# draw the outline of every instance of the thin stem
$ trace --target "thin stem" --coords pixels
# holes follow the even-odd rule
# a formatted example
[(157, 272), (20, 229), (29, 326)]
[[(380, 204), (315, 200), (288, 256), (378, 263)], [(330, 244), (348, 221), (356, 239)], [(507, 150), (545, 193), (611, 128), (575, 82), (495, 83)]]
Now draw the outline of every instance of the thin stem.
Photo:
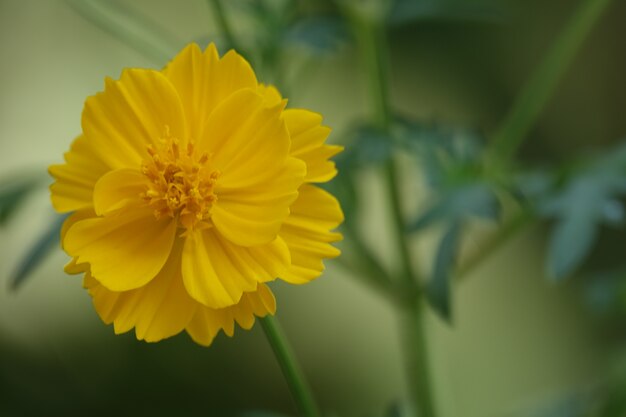
[(300, 412), (303, 417), (321, 417), (308, 384), (299, 365), (296, 360), (292, 350), (285, 337), (276, 319), (272, 316), (268, 315), (260, 320), (263, 329), (270, 345), (280, 366), (296, 404)]
[(611, 0), (582, 0), (579, 7), (574, 13), (565, 27), (554, 42), (541, 63), (534, 71), (521, 93), (517, 98), (493, 140), (492, 147), (492, 157), (505, 161), (511, 158), (522, 143), (524, 138), (535, 123), (539, 115), (556, 89), (560, 80), (593, 27), (609, 4)]
[[(363, 59), (366, 65), (370, 96), (375, 121), (378, 128), (389, 134), (393, 119), (389, 103), (388, 69), (387, 64), (388, 60), (385, 28), (378, 22), (373, 22), (357, 18), (358, 29), (360, 34)], [(403, 278), (410, 283), (415, 283), (415, 274), (412, 264), (407, 239), (406, 241), (404, 218), (402, 211), (399, 184), (396, 164), (393, 158), (389, 158), (385, 166), (385, 175), (389, 197), (391, 213), (394, 224), (394, 232), (399, 251)]]
[[(408, 291), (412, 296), (408, 301), (397, 305), (401, 320), (403, 324), (401, 333), (405, 353), (410, 399), (413, 410), (421, 417), (435, 417), (436, 413), (431, 395), (425, 330), (423, 324), (423, 294), (419, 291)], [(386, 35), (383, 23), (347, 10), (361, 49), (362, 59), (367, 72), (367, 77), (374, 120), (378, 128), (390, 135), (393, 119), (389, 102), (388, 61)], [(418, 288), (418, 278), (412, 263), (402, 210), (401, 192), (398, 179), (398, 171), (394, 159), (390, 157), (385, 167), (385, 177), (389, 194), (390, 209), (394, 225), (394, 233), (398, 248), (402, 281), (398, 286), (413, 289)]]
[(413, 411), (420, 417), (434, 417), (436, 414), (430, 384), (431, 380), (428, 359), (428, 348), (426, 339), (424, 310), (426, 306), (423, 298), (416, 298), (401, 311), (403, 315), (401, 318), (404, 354), (409, 380), (409, 387), (411, 398), (418, 399), (418, 401), (412, 403)]
[(244, 51), (240, 47), (230, 25), (225, 13), (221, 0), (208, 0), (209, 6), (213, 12), (214, 18), (215, 18), (220, 31), (223, 35), (228, 43), (229, 47), (236, 50), (243, 55)]

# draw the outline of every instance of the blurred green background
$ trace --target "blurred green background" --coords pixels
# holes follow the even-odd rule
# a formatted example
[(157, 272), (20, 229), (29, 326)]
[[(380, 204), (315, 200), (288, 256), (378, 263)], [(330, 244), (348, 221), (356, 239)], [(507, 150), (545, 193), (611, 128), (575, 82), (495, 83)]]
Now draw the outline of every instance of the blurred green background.
[[(258, 325), (251, 332), (237, 331), (233, 339), (220, 335), (209, 349), (197, 346), (184, 334), (157, 344), (137, 342), (132, 332), (118, 337), (97, 316), (79, 278), (63, 274), (62, 267), (68, 258), (58, 249), (38, 267), (19, 291), (9, 291), (9, 280), (20, 258), (53, 218), (45, 186), (22, 203), (14, 217), (0, 229), (0, 416), (137, 415), (235, 416), (246, 410), (266, 409), (294, 415), (288, 389)], [(577, 277), (557, 285), (545, 280), (546, 224), (538, 224), (524, 230), (454, 287), (454, 322), (450, 326), (432, 313), (428, 319), (428, 333), (436, 400), (443, 417), (482, 417), (538, 415), (558, 404), (570, 404), (610, 382), (619, 369), (624, 348), (624, 315), (601, 313), (588, 302), (588, 279)], [(463, 125), (491, 132), (503, 117), (520, 88), (578, 2), (569, 0), (480, 1), (487, 12), (476, 17), (433, 14), (399, 21), (389, 32), (393, 105), (404, 113), (423, 120)], [(61, 1), (0, 0), (0, 178), (10, 180), (60, 162), (72, 139), (80, 132), (80, 116), (84, 99), (102, 89), (104, 76), (117, 77), (123, 67), (162, 67), (83, 18), (70, 3)], [(381, 416), (406, 393), (395, 318), (387, 304), (336, 261), (329, 261), (326, 273), (316, 282), (300, 287), (275, 284), (279, 316), (323, 409), (344, 417)], [(587, 40), (522, 150), (522, 162), (549, 167), (619, 141), (626, 133), (626, 25), (626, 3), (616, 0)], [(285, 69), (291, 75), (290, 62), (307, 70), (292, 76), (289, 85), (290, 105), (319, 111), (334, 131), (330, 140), (340, 144), (353, 121), (365, 117), (367, 107), (363, 76), (354, 47), (347, 40), (334, 51), (303, 60), (303, 52), (294, 46)], [(203, 44), (220, 35), (205, 1), (115, 0), (119, 4), (166, 27), (175, 51), (192, 40)], [(359, 189), (368, 195), (360, 225), (369, 244), (384, 259), (391, 259), (391, 245), (382, 237), (389, 226), (382, 214), (386, 202), (375, 168), (360, 174)], [(619, 263), (626, 244), (621, 230), (604, 233), (590, 261)], [(428, 198), (418, 174), (406, 158), (406, 188), (410, 209), (424, 205)], [(256, 30), (235, 1), (227, 3), (238, 33), (253, 38)], [(470, 254), (495, 225), (477, 220), (462, 249)], [(414, 255), (422, 260), (432, 258), (435, 235), (427, 234), (414, 242)], [(310, 2), (301, 7), (309, 13), (330, 13), (335, 9), (326, 2)]]

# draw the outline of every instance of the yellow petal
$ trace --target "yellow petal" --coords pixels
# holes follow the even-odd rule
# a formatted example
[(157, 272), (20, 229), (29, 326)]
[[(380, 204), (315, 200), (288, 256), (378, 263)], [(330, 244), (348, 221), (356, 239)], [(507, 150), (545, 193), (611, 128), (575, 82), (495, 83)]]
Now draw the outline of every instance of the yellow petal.
[(232, 306), (221, 309), (213, 309), (206, 307), (199, 307), (196, 311), (193, 318), (186, 329), (191, 338), (197, 343), (206, 346), (210, 345), (217, 334), (222, 330), (229, 336), (234, 335), (234, 323), (237, 322), (243, 329), (250, 329), (253, 325), (255, 321), (255, 316), (260, 317), (264, 317), (269, 314), (272, 315), (276, 312), (276, 301), (270, 289), (265, 284), (260, 284), (257, 291), (244, 294), (237, 305)]
[[(232, 186), (252, 184), (270, 176), (288, 156), (290, 147), (290, 138), (282, 116), (282, 105), (268, 107), (260, 94), (250, 89), (244, 89), (233, 94), (219, 105), (208, 118), (204, 134), (197, 142), (198, 148), (208, 152), (212, 155), (213, 166), (221, 171), (220, 183)], [(256, 177), (250, 178), (249, 172), (254, 172)]]
[(301, 161), (295, 158), (288, 158), (282, 169), (266, 181), (249, 187), (231, 188), (218, 187), (216, 192), (219, 197), (212, 210), (212, 220), (219, 232), (233, 243), (244, 246), (254, 246), (268, 243), (275, 239), (282, 224), (289, 214), (289, 207), (297, 197), (297, 190), (300, 185), (305, 174), (305, 166)]
[(189, 297), (184, 287), (181, 272), (181, 256), (182, 244), (178, 244), (165, 265), (155, 278), (143, 287), (134, 290), (122, 292), (113, 292), (104, 287), (91, 277), (85, 279), (85, 286), (93, 297), (94, 307), (104, 322), (108, 324), (113, 323), (116, 334), (124, 333), (135, 327), (136, 339), (154, 342), (170, 337), (179, 333), (188, 325), (198, 306), (197, 302)]
[(272, 315), (275, 314), (276, 308), (276, 301), (273, 294), (267, 285), (259, 284), (257, 291), (243, 294), (241, 301), (237, 305), (230, 307), (233, 312), (233, 317), (239, 326), (247, 330), (251, 329), (255, 321), (255, 316), (260, 317), (264, 317), (268, 314)]
[(118, 170), (110, 171), (99, 179), (94, 188), (94, 206), (96, 214), (101, 215), (105, 213), (114, 211), (129, 205), (137, 205), (141, 203), (140, 195), (147, 190), (147, 177), (139, 171), (135, 169), (120, 169)]
[(343, 214), (337, 200), (330, 194), (316, 186), (305, 184), (300, 189), (298, 198), (291, 208), (291, 214), (286, 220), (279, 234), (289, 246), (292, 261), (290, 269), (280, 277), (289, 283), (302, 284), (318, 277), (324, 270), (323, 259), (336, 257), (340, 254), (339, 250), (331, 245), (331, 243), (341, 240), (341, 234), (332, 231), (343, 221)]
[(322, 117), (318, 114), (307, 110), (297, 109), (289, 109), (284, 111), (284, 116), (291, 138), (292, 143), (291, 150), (291, 155), (304, 161), (307, 166), (307, 174), (305, 178), (305, 182), (326, 182), (333, 178), (337, 173), (334, 162), (330, 161), (329, 158), (342, 151), (344, 147), (333, 145), (325, 145), (325, 142), (331, 130), (327, 127), (321, 125), (322, 121)]
[(106, 164), (112, 169), (127, 168), (139, 168), (143, 159), (150, 157), (146, 149), (149, 144), (158, 145), (167, 130), (172, 137), (176, 137), (184, 144), (188, 137), (181, 101), (175, 89), (164, 75), (158, 71), (139, 69), (128, 69), (123, 71), (119, 82), (109, 78), (105, 79), (105, 91), (87, 99), (83, 110), (82, 121), (83, 132), (87, 140), (97, 151)]
[(282, 96), (278, 90), (274, 86), (270, 85), (259, 84), (257, 88), (257, 92), (264, 97), (267, 106), (275, 106), (283, 102)]
[(255, 74), (247, 61), (232, 50), (220, 59), (214, 44), (210, 44), (203, 54), (197, 44), (190, 44), (179, 53), (167, 66), (163, 72), (175, 87), (181, 97), (189, 125), (191, 138), (196, 139), (200, 137), (206, 120), (215, 107), (233, 93), (244, 88), (255, 88), (257, 84)]
[(53, 207), (60, 212), (69, 212), (91, 207), (93, 203), (93, 190), (96, 182), (109, 168), (86, 140), (84, 136), (79, 136), (72, 144), (69, 152), (64, 155), (66, 164), (49, 166), (49, 172), (56, 180), (50, 187)]
[(265, 244), (274, 240), (283, 220), (288, 214), (288, 207), (294, 199), (305, 174), (305, 165), (296, 159), (288, 157), (290, 141), (282, 116), (282, 106), (267, 107), (261, 95), (251, 90), (242, 90), (228, 97), (209, 117), (205, 134), (198, 147), (208, 150), (213, 156), (213, 164), (221, 173), (216, 186), (217, 201), (213, 207), (212, 218), (217, 229), (232, 242), (247, 246)]
[(166, 262), (172, 248), (176, 231), (176, 221), (168, 217), (157, 221), (150, 209), (142, 209), (126, 210), (122, 213), (109, 216), (78, 221), (68, 229), (64, 242), (64, 246), (69, 255), (77, 258), (78, 263), (89, 263), (93, 276), (103, 285), (113, 291), (126, 291), (143, 286), (156, 276)]
[[(70, 215), (63, 223), (60, 234), (60, 239), (61, 247), (64, 248), (65, 237), (69, 228), (79, 221), (95, 217), (93, 209), (90, 208), (77, 211)], [(67, 273), (72, 275), (81, 274), (85, 272), (89, 269), (89, 265), (85, 263), (77, 263), (77, 259), (74, 257), (69, 263), (65, 265), (64, 270)]]
[(238, 303), (244, 292), (255, 291), (259, 282), (266, 282), (276, 278), (285, 272), (290, 263), (289, 251), (282, 239), (277, 239), (269, 244), (248, 248), (235, 245), (229, 242), (213, 230), (197, 230), (187, 237), (184, 249), (182, 264), (182, 272), (185, 285), (189, 294), (196, 300), (206, 306), (215, 309), (227, 307)]
[(71, 275), (76, 275), (84, 273), (88, 271), (89, 269), (89, 265), (85, 263), (77, 263), (77, 259), (76, 258), (72, 258), (64, 267), (64, 272)]

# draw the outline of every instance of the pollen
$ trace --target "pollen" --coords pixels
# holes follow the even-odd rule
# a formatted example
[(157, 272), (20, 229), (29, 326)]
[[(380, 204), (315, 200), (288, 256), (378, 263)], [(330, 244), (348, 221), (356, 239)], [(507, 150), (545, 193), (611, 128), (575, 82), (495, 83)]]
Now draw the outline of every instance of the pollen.
[(182, 150), (179, 139), (171, 136), (169, 127), (165, 126), (163, 135), (158, 146), (148, 145), (147, 150), (150, 157), (142, 163), (142, 172), (149, 180), (147, 188), (141, 196), (154, 210), (155, 217), (159, 219), (167, 216), (178, 219), (180, 227), (184, 227), (189, 231), (198, 228), (210, 228), (212, 224), (210, 219), (212, 206), (217, 199), (214, 189), (220, 174), (219, 171), (211, 168), (211, 158), (209, 154), (197, 151), (191, 141)]

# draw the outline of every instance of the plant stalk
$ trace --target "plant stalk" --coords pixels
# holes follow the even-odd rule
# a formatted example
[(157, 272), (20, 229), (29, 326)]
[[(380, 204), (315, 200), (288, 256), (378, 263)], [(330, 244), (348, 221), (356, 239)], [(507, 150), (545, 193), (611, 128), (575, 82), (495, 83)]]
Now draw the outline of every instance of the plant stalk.
[(423, 297), (413, 299), (401, 312), (402, 337), (405, 365), (407, 369), (407, 375), (409, 382), (409, 394), (413, 400), (411, 406), (415, 414), (420, 417), (432, 417), (436, 416), (435, 407), (430, 384), (431, 380), (428, 358), (428, 347), (426, 338), (425, 321), (425, 317), (424, 313), (427, 306)]
[(269, 315), (260, 319), (263, 330), (279, 364), (300, 414), (304, 417), (320, 417), (319, 411), (314, 399), (310, 388), (296, 359), (292, 349), (287, 340), (277, 320), (272, 316)]
[(492, 158), (496, 158), (505, 163), (511, 158), (522, 144), (524, 139), (553, 95), (561, 79), (593, 27), (612, 0), (582, 0), (575, 11), (546, 54), (543, 60), (534, 71), (495, 135), (492, 144)]
[[(395, 305), (398, 309), (401, 325), (401, 335), (403, 344), (411, 406), (414, 412), (421, 417), (435, 417), (436, 413), (430, 390), (426, 336), (423, 324), (424, 301), (422, 291), (415, 291), (415, 296), (405, 303)], [(390, 136), (393, 118), (389, 101), (388, 58), (386, 31), (383, 19), (378, 21), (348, 10), (349, 16), (360, 47), (363, 63), (366, 70), (373, 118), (378, 128)], [(393, 158), (389, 158), (385, 168), (385, 176), (389, 195), (390, 209), (393, 220), (395, 238), (399, 255), (402, 284), (406, 288), (419, 288), (418, 279), (412, 263), (405, 227), (398, 176), (398, 168)]]

